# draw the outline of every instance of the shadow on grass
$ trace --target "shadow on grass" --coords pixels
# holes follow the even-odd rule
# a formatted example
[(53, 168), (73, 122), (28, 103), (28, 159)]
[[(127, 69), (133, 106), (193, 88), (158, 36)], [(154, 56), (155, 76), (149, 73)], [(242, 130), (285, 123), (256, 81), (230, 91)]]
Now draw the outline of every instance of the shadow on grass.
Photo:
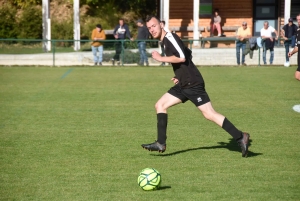
[[(156, 156), (160, 156), (162, 157), (167, 156), (171, 156), (187, 152), (192, 151), (198, 150), (215, 149), (227, 149), (230, 151), (242, 152), (241, 151), (241, 150), (237, 143), (234, 139), (230, 139), (228, 143), (226, 142), (218, 142), (218, 145), (214, 146), (204, 147), (191, 148), (183, 150), (176, 151), (171, 153), (163, 154), (152, 154), (150, 155)], [(262, 153), (257, 153), (250, 151), (251, 147), (250, 148), (252, 140), (250, 138), (249, 143), (249, 148), (247, 157), (254, 157), (260, 155), (262, 155)]]
[(163, 190), (170, 189), (172, 187), (170, 186), (161, 186), (156, 190)]

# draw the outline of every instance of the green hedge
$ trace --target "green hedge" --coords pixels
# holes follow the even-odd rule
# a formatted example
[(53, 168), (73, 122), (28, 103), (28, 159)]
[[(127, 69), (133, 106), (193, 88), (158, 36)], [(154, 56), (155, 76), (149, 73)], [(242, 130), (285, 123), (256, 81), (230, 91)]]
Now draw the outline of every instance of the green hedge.
[(2, 4), (4, 5), (0, 6), (0, 38), (16, 38), (18, 34), (17, 32), (17, 28), (18, 26), (16, 23), (16, 17), (17, 10), (12, 6), (8, 4)]

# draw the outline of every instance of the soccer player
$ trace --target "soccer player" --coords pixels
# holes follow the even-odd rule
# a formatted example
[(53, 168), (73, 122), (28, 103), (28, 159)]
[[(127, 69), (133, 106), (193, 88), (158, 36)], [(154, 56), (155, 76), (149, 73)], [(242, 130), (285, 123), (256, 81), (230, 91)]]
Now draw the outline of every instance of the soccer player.
[(189, 100), (193, 102), (197, 108), (201, 111), (205, 118), (214, 122), (230, 134), (238, 143), (242, 150), (242, 157), (247, 157), (249, 139), (250, 135), (237, 129), (229, 120), (222, 115), (216, 112), (212, 106), (208, 95), (205, 89), (204, 81), (202, 75), (192, 61), (191, 51), (187, 48), (176, 34), (165, 31), (159, 19), (155, 16), (148, 16), (146, 20), (146, 24), (149, 31), (153, 38), (160, 40), (164, 46), (166, 56), (162, 56), (156, 51), (152, 51), (152, 58), (160, 62), (167, 62), (172, 64), (175, 75), (171, 80), (176, 84), (156, 102), (155, 106), (157, 115), (157, 139), (155, 142), (148, 144), (142, 144), (142, 147), (150, 151), (157, 151), (163, 153), (166, 149), (166, 141), (167, 137), (166, 133), (167, 129), (167, 121), (168, 117), (167, 113), (167, 109), (177, 104), (185, 102)]
[[(295, 53), (299, 51), (298, 50), (300, 47), (300, 12), (297, 16), (297, 20), (299, 28), (297, 30), (296, 39), (296, 43), (294, 49), (290, 52), (288, 53), (288, 57), (290, 57)], [(295, 78), (300, 81), (300, 57), (298, 52), (298, 56), (297, 58), (298, 58), (297, 64), (298, 62), (298, 67), (295, 73)]]

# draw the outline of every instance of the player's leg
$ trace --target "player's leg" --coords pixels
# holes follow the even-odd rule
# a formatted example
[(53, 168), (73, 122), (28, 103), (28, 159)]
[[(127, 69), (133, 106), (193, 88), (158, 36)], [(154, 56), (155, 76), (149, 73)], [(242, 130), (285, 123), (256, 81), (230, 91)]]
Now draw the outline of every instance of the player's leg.
[(224, 121), (225, 117), (222, 115), (216, 112), (212, 106), (211, 102), (207, 102), (209, 103), (206, 103), (202, 105), (198, 106), (198, 108), (202, 113), (205, 118), (211, 121), (212, 121), (221, 127), (222, 127), (222, 125)]
[(300, 68), (298, 72), (298, 69), (295, 73), (295, 78), (300, 81)]
[(157, 115), (159, 113), (167, 113), (167, 109), (173, 106), (182, 102), (181, 99), (178, 98), (174, 96), (169, 93), (166, 93), (156, 102), (155, 107)]
[(240, 146), (242, 150), (242, 156), (245, 157), (247, 156), (248, 151), (248, 147), (249, 137), (250, 137), (248, 133), (244, 133), (236, 128), (226, 117), (219, 113), (215, 111), (213, 107), (212, 106), (211, 102), (208, 102), (204, 104), (197, 107), (202, 113), (205, 118), (209, 120), (214, 122), (221, 127), (227, 132), (237, 141)]
[(244, 133), (239, 130), (225, 117), (221, 114), (215, 111), (210, 101), (210, 99), (205, 89), (205, 83), (186, 89), (183, 90), (183, 94), (190, 100), (194, 103), (196, 107), (200, 110), (205, 118), (209, 120), (214, 122), (221, 127), (233, 137), (238, 143), (241, 146), (242, 150), (242, 156), (244, 157), (247, 155), (248, 149), (249, 134), (245, 133)]
[(157, 117), (157, 139), (158, 140), (153, 143), (147, 144), (142, 144), (142, 147), (150, 151), (155, 151), (164, 152), (166, 149), (167, 129), (168, 120), (167, 109), (175, 105), (186, 101), (187, 99), (181, 92), (181, 88), (177, 85), (175, 85), (156, 102), (155, 106)]
[(297, 60), (298, 66), (298, 67), (295, 73), (295, 78), (300, 81), (300, 56), (298, 51), (297, 59), (298, 61)]

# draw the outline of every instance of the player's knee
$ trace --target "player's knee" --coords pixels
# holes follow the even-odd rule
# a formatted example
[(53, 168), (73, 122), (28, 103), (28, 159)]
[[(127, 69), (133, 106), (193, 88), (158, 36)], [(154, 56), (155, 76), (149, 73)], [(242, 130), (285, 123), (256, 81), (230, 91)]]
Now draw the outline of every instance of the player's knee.
[(300, 71), (296, 71), (295, 74), (295, 79), (296, 79), (300, 81)]
[(163, 105), (159, 102), (158, 101), (155, 105), (156, 112), (157, 111), (159, 111), (163, 110)]
[(210, 112), (202, 112), (203, 116), (208, 120), (212, 121), (213, 119), (213, 114)]

